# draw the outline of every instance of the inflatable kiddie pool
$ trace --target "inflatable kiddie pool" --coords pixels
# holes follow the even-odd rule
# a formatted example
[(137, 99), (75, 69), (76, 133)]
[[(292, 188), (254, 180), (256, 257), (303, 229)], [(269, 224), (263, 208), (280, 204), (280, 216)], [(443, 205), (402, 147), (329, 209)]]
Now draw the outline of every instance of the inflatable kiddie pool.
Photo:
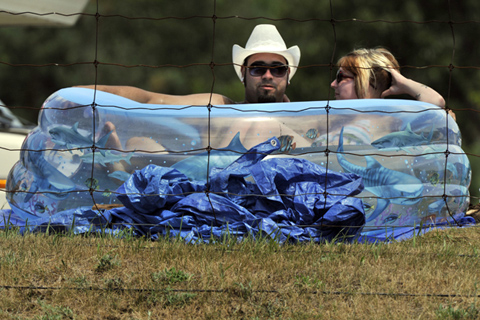
[(119, 96), (83, 88), (65, 88), (51, 95), (45, 102), (40, 113), (38, 125), (25, 140), (20, 158), (10, 172), (7, 184), (7, 198), (14, 213), (23, 219), (33, 220), (50, 216), (65, 210), (97, 204), (119, 204), (116, 191), (132, 173), (150, 164), (175, 168), (195, 181), (206, 180), (209, 170), (215, 167), (224, 167), (233, 162), (250, 148), (275, 136), (281, 144), (280, 149), (266, 158), (282, 157), (302, 158), (337, 172), (354, 173), (362, 177), (365, 188), (357, 197), (362, 199), (366, 218), (364, 233), (373, 232), (389, 227), (451, 222), (462, 217), (468, 206), (471, 171), (468, 159), (461, 148), (461, 135), (456, 123), (444, 110), (432, 105), (408, 100), (375, 100), (323, 101), (288, 103), (215, 106), (173, 106), (141, 104)]

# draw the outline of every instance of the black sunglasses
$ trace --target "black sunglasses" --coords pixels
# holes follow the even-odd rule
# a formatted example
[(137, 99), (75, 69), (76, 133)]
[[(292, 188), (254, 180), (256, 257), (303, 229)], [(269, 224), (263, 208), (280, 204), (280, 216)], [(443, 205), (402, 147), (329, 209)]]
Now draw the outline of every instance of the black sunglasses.
[(288, 66), (276, 64), (255, 64), (255, 63), (250, 66), (246, 67), (249, 69), (249, 74), (254, 77), (258, 77), (262, 76), (269, 70), (272, 76), (277, 77), (281, 77), (285, 76), (288, 70)]
[(336, 78), (337, 83), (339, 83), (345, 79), (354, 79), (354, 77), (345, 75), (344, 73), (343, 75), (343, 72), (339, 70), (337, 73)]

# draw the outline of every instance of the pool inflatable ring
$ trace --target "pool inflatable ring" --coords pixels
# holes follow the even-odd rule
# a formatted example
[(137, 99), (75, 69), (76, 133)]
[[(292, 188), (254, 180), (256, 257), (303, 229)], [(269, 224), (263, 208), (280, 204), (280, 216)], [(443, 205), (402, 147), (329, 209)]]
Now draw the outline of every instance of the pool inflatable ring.
[(365, 189), (358, 197), (363, 200), (366, 218), (365, 231), (381, 229), (386, 226), (411, 226), (426, 223), (452, 222), (463, 216), (468, 206), (471, 171), (468, 159), (461, 148), (461, 135), (456, 123), (444, 110), (432, 105), (415, 101), (382, 99), (212, 106), (173, 106), (141, 104), (119, 96), (83, 88), (66, 88), (52, 94), (45, 102), (40, 113), (38, 125), (25, 140), (19, 160), (11, 170), (7, 182), (8, 200), (14, 212), (25, 219), (44, 217), (64, 210), (96, 204), (118, 204), (115, 192), (132, 173), (150, 164), (175, 168), (193, 180), (206, 180), (210, 168), (227, 166), (252, 147), (275, 136), (282, 145), (278, 152), (267, 157), (301, 157), (334, 171), (353, 173), (362, 177)]

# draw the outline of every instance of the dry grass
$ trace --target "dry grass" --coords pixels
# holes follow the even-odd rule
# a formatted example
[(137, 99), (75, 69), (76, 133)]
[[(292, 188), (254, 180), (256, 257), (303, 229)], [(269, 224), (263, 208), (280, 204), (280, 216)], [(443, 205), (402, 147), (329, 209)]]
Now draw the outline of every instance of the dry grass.
[(180, 242), (163, 240), (152, 242), (127, 236), (122, 239), (105, 236), (88, 236), (29, 234), (22, 236), (10, 231), (0, 233), (0, 319), (222, 319), (226, 318), (243, 319), (480, 319), (480, 228), (473, 228), (433, 231), (423, 236), (399, 243), (371, 245), (359, 244), (328, 244), (280, 245), (268, 240), (236, 242), (227, 240), (220, 243), (207, 245), (187, 245)]

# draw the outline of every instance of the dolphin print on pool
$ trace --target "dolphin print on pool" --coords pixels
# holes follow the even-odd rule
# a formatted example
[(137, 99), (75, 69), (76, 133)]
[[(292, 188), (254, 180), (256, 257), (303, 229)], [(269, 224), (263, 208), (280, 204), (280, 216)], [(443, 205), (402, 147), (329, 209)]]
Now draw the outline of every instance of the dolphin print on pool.
[[(78, 148), (85, 148), (92, 147), (94, 144), (93, 139), (90, 137), (84, 136), (78, 132), (78, 121), (73, 126), (69, 128), (65, 126), (57, 126), (49, 130), (51, 136), (51, 140), (55, 143), (55, 148), (62, 147), (66, 147), (67, 149)], [(105, 157), (105, 146), (108, 139), (112, 131), (103, 136), (95, 145), (99, 148), (99, 152)]]
[[(95, 204), (116, 203), (119, 194), (115, 192), (130, 176), (134, 170), (142, 170), (147, 164), (162, 167), (168, 172), (176, 168), (188, 176), (180, 178), (195, 180), (191, 185), (205, 185), (207, 176), (213, 178), (209, 186), (211, 191), (215, 182), (223, 186), (230, 181), (222, 178), (244, 174), (235, 170), (246, 159), (254, 158), (259, 153), (245, 150), (275, 137), (284, 152), (260, 153), (268, 158), (302, 159), (340, 173), (355, 173), (363, 178), (364, 191), (355, 196), (362, 199), (366, 221), (362, 234), (369, 236), (385, 235), (386, 228), (409, 227), (431, 219), (435, 215), (435, 221), (453, 223), (464, 216), (470, 201), (469, 189), (472, 175), (470, 162), (461, 145), (461, 134), (457, 123), (442, 109), (420, 101), (393, 99), (370, 99), (254, 104), (214, 106), (144, 104), (102, 91), (84, 88), (64, 88), (48, 97), (40, 110), (38, 125), (25, 139), (19, 159), (9, 173), (5, 188), (6, 198), (18, 217), (29, 220), (61, 213), (70, 215), (79, 208), (91, 208)], [(265, 185), (249, 176), (243, 178), (253, 189)], [(261, 217), (268, 210), (259, 205), (251, 212)], [(305, 189), (299, 196), (310, 197), (310, 189)], [(443, 195), (448, 197), (448, 211), (444, 204)], [(337, 145), (339, 156), (332, 158), (332, 152), (337, 151)], [(280, 169), (292, 171), (288, 166)], [(93, 100), (97, 107), (91, 108)]]
[(23, 163), (26, 169), (30, 171), (35, 177), (30, 189), (24, 200), (26, 202), (28, 202), (34, 193), (44, 193), (49, 197), (53, 199), (60, 200), (64, 199), (69, 196), (69, 193), (75, 189), (75, 184), (46, 160), (43, 155), (45, 147), (45, 142), (41, 140), (38, 140), (34, 150), (23, 151)]
[(119, 162), (123, 160), (128, 164), (131, 164), (130, 160), (134, 153), (134, 152), (129, 153), (125, 156), (118, 152), (113, 152), (107, 149), (103, 154), (101, 152), (89, 153), (82, 154), (78, 157), (85, 163), (91, 163), (93, 162), (98, 163), (103, 166), (106, 166), (106, 164)]
[(115, 171), (109, 174), (108, 173), (108, 177), (114, 178), (121, 181), (127, 181), (128, 179), (131, 175), (130, 173), (123, 171)]
[(411, 205), (420, 202), (423, 190), (423, 183), (417, 178), (408, 174), (393, 170), (384, 167), (376, 160), (370, 156), (365, 156), (366, 163), (366, 167), (358, 166), (347, 161), (343, 154), (343, 126), (339, 137), (339, 142), (337, 152), (337, 159), (341, 167), (347, 172), (353, 173), (362, 177), (365, 189), (379, 197), (374, 212), (367, 217), (365, 221), (369, 222), (378, 217), (388, 206), (391, 203), (402, 205)]
[(227, 147), (216, 150), (212, 150), (210, 153), (210, 157), (208, 157), (208, 152), (204, 152), (200, 154), (185, 159), (176, 163), (171, 166), (186, 175), (191, 180), (206, 180), (207, 176), (207, 163), (210, 171), (213, 168), (225, 168), (244, 154), (247, 150), (240, 141), (240, 132), (238, 132), (231, 141)]

